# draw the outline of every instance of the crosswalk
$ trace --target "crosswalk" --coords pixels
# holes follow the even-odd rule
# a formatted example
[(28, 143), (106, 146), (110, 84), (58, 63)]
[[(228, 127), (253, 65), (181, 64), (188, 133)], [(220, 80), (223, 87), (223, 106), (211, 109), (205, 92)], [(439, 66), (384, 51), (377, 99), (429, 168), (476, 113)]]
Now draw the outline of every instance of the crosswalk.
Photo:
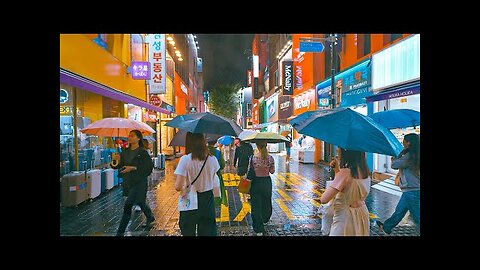
[(372, 186), (372, 188), (400, 197), (402, 194), (401, 189), (396, 185), (395, 184), (393, 179), (387, 179), (383, 181), (382, 181), (379, 183)]

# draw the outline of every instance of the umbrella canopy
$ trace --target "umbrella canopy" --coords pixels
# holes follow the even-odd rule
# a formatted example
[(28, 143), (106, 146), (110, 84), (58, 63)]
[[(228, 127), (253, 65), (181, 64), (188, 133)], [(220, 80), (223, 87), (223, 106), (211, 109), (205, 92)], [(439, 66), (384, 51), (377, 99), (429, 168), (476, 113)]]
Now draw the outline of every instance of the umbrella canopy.
[[(183, 130), (178, 130), (180, 131), (176, 133), (169, 144), (169, 146), (186, 146), (186, 137), (187, 131)], [(212, 141), (217, 141), (220, 137), (220, 135), (214, 134), (205, 134), (205, 138), (207, 142)]]
[(243, 130), (238, 136), (239, 139), (242, 140), (246, 137), (250, 135), (258, 133), (257, 131), (251, 130), (245, 129), (247, 130)]
[(155, 133), (155, 132), (151, 127), (144, 123), (135, 120), (123, 118), (105, 118), (94, 122), (82, 129), (81, 132), (85, 134), (92, 135), (110, 137), (128, 137), (130, 131), (137, 129), (137, 130), (141, 131), (143, 135), (149, 135)]
[(218, 139), (218, 143), (224, 145), (230, 145), (233, 141), (234, 140), (232, 136), (226, 135), (224, 136), (223, 136)]
[(156, 141), (156, 140), (153, 136), (149, 135), (147, 136), (142, 137), (147, 140), (151, 143)]
[(414, 110), (408, 109), (395, 109), (393, 110), (388, 110), (375, 113), (369, 115), (373, 120), (382, 125), (388, 129), (402, 128), (418, 126), (420, 125), (420, 112)]
[(270, 143), (289, 142), (289, 140), (283, 136), (280, 135), (276, 133), (270, 132), (260, 132), (258, 133), (252, 134), (244, 138), (243, 141), (248, 143), (265, 142)]
[(178, 128), (189, 132), (196, 133), (203, 133), (225, 135), (229, 135), (236, 136), (240, 134), (242, 130), (236, 123), (229, 119), (207, 112), (203, 113), (198, 113), (181, 115), (177, 116), (167, 123), (166, 126)]
[(376, 122), (369, 117), (356, 112), (348, 108), (337, 108), (330, 109), (304, 112), (289, 122), (299, 133), (307, 135), (338, 146), (344, 149), (383, 154), (397, 157), (403, 148), (401, 144), (391, 131)]

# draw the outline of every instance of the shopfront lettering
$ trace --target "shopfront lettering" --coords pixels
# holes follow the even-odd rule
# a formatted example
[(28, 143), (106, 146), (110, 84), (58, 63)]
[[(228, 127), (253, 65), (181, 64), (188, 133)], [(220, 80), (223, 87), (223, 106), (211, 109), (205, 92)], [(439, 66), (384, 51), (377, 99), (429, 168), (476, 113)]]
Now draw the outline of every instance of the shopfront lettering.
[(356, 83), (358, 84), (349, 85), (349, 91), (352, 90), (362, 87), (367, 86), (368, 82), (366, 81), (362, 81), (364, 82)]
[(280, 104), (280, 109), (282, 110), (286, 109), (290, 107), (290, 101), (287, 101)]
[(292, 95), (293, 93), (293, 61), (284, 61), (283, 64), (283, 95)]
[(302, 108), (309, 107), (310, 105), (310, 99), (306, 98), (305, 99), (301, 99), (297, 98), (296, 100), (295, 109), (297, 109), (297, 110)]
[(388, 96), (388, 99), (396, 98), (399, 97), (406, 96), (414, 94), (415, 93), (411, 90), (407, 90), (409, 91), (405, 91), (394, 93)]
[(297, 65), (295, 71), (296, 75), (295, 80), (295, 87), (298, 88), (302, 88), (303, 85), (302, 80), (302, 67), (299, 65)]
[(368, 92), (369, 91), (369, 87), (364, 87), (366, 88), (362, 88), (351, 91), (344, 93), (345, 96), (356, 95)]

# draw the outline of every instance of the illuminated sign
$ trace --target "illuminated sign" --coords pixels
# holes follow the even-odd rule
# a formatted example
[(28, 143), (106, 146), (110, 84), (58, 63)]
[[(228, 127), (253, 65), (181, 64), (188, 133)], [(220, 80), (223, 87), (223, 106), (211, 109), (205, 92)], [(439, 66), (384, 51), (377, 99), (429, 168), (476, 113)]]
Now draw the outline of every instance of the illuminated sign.
[(67, 102), (69, 97), (68, 92), (66, 90), (62, 89), (60, 89), (60, 103), (62, 104)]

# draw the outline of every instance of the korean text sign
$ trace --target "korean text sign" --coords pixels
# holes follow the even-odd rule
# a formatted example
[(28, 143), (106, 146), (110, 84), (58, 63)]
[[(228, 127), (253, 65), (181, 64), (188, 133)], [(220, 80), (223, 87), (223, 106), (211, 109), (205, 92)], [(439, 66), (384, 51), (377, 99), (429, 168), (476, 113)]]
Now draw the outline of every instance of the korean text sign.
[(150, 94), (166, 94), (166, 45), (165, 34), (152, 34), (147, 36), (147, 41), (149, 44), (149, 61), (151, 64), (151, 76), (149, 81), (150, 89)]

